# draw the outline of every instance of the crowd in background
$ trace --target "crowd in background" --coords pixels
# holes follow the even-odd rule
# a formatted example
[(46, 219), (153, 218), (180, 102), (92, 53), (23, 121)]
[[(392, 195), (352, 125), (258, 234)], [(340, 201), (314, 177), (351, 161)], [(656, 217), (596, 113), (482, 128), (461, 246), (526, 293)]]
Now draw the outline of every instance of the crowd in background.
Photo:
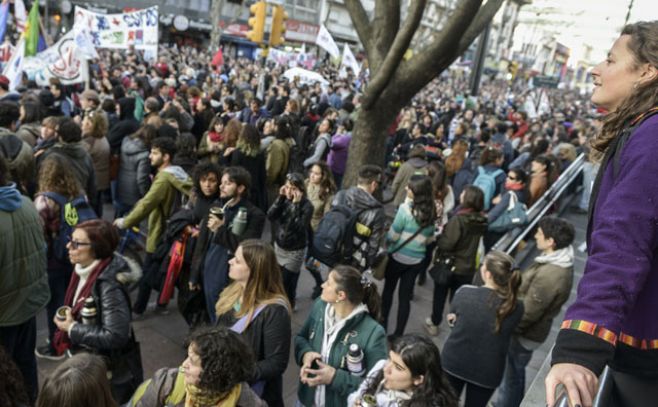
[[(5, 391), (15, 391), (9, 405), (31, 405), (37, 396), (36, 356), (60, 361), (71, 355), (43, 385), (37, 405), (66, 405), (59, 396), (82, 397), (74, 387), (90, 386), (89, 394), (104, 394), (104, 406), (128, 402), (135, 406), (168, 405), (283, 405), (284, 377), (291, 350), (299, 367), (298, 403), (304, 406), (365, 406), (366, 398), (381, 406), (455, 405), (464, 386), (466, 406), (485, 406), (496, 388), (503, 383), (500, 405), (519, 405), (525, 387), (517, 385), (533, 350), (546, 339), (550, 324), (571, 291), (573, 227), (554, 217), (539, 225), (536, 237), (541, 254), (535, 261), (534, 280), (522, 279), (511, 257), (490, 249), (504, 233), (518, 226), (508, 214), (513, 209), (533, 206), (580, 153), (588, 154), (587, 141), (602, 125), (594, 108), (577, 94), (562, 90), (546, 91), (552, 108), (534, 119), (526, 112), (540, 90), (492, 79), (485, 81), (478, 96), (468, 95), (466, 80), (451, 70), (429, 84), (396, 118), (387, 135), (387, 156), (381, 164), (360, 166), (355, 185), (343, 185), (354, 123), (359, 119), (361, 82), (351, 75), (343, 77), (327, 63), (317, 68), (330, 85), (284, 79), (282, 67), (229, 58), (220, 66), (210, 65), (208, 54), (190, 47), (162, 47), (156, 64), (146, 63), (138, 53), (105, 52), (90, 65), (91, 87), (64, 86), (55, 79), (45, 89), (26, 79), (16, 92), (9, 92), (6, 78), (0, 77), (0, 215), (3, 240), (13, 235), (18, 251), (2, 251), (0, 305), (0, 328), (6, 356), (0, 347), (0, 367), (13, 379), (9, 358), (17, 364), (25, 381), (13, 380)], [(176, 287), (178, 308), (192, 329), (187, 358), (178, 369), (165, 366), (144, 384), (139, 345), (130, 321), (143, 316), (155, 291), (157, 313), (166, 309)], [(427, 335), (405, 334), (415, 284), (425, 284), (429, 270), (445, 259), (453, 265), (448, 274), (434, 279), (432, 310), (423, 310)], [(300, 332), (292, 332), (299, 275), (306, 271), (313, 275), (315, 302)], [(431, 339), (443, 323), (446, 298), (450, 307), (446, 323), (452, 331), (441, 354)], [(36, 344), (35, 315), (47, 308), (48, 341)], [(347, 244), (323, 254), (322, 243), (335, 243), (335, 236), (347, 237)], [(380, 297), (371, 275), (380, 266), (385, 283)], [(597, 167), (588, 163), (582, 185), (590, 185)], [(395, 289), (399, 298), (395, 325), (389, 323)], [(21, 277), (13, 270), (19, 262), (32, 271)], [(549, 284), (536, 269), (553, 268)], [(587, 210), (586, 190), (575, 211)], [(73, 379), (78, 371), (90, 372), (85, 382)], [(109, 384), (101, 371), (106, 368), (112, 372)], [(103, 356), (104, 365), (85, 351)]]

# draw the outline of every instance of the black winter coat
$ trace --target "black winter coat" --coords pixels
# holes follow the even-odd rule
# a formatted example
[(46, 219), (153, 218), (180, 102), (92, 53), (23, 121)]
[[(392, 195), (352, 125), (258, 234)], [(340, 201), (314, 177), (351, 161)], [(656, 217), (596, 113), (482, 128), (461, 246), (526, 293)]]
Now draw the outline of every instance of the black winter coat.
[(307, 238), (310, 228), (310, 222), (314, 208), (310, 201), (305, 197), (298, 203), (294, 203), (282, 196), (279, 196), (269, 210), (267, 214), (269, 220), (280, 222), (276, 232), (276, 244), (281, 248), (285, 250), (300, 250), (306, 247), (308, 239)]
[[(281, 304), (270, 304), (264, 308), (260, 314), (253, 320), (242, 334), (243, 338), (253, 351), (256, 357), (256, 371), (252, 383), (262, 380), (266, 381), (264, 390), (261, 397), (271, 407), (283, 407), (283, 382), (282, 377), (287, 367), (290, 355), (291, 337), (291, 321), (288, 309)], [(232, 327), (238, 320), (232, 311), (218, 316), (217, 326)]]
[(92, 294), (97, 312), (95, 324), (76, 323), (71, 329), (69, 335), (72, 345), (76, 348), (84, 347), (107, 358), (109, 362), (109, 368), (112, 372), (113, 382), (118, 381), (124, 383), (128, 381), (138, 385), (142, 380), (141, 371), (130, 371), (129, 364), (125, 363), (126, 355), (137, 346), (131, 328), (131, 307), (129, 297), (124, 285), (131, 281), (137, 281), (141, 272), (129, 260), (115, 253), (112, 260), (100, 274), (92, 287)]
[(458, 209), (456, 213), (447, 223), (442, 234), (438, 239), (436, 250), (437, 254), (447, 254), (454, 255), (455, 259), (454, 263), (455, 267), (454, 273), (463, 276), (473, 276), (476, 271), (476, 257), (480, 239), (487, 230), (487, 219), (482, 213), (478, 213), (462, 209)]

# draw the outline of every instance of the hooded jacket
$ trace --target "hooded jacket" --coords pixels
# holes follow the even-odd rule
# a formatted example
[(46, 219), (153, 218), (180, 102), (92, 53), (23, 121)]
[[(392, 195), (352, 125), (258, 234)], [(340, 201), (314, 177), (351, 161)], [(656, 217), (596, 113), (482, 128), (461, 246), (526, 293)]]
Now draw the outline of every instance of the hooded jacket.
[(95, 204), (97, 188), (95, 171), (93, 161), (89, 153), (80, 141), (71, 143), (58, 142), (43, 154), (43, 159), (53, 154), (58, 154), (66, 158), (71, 165), (74, 173), (80, 184), (84, 189), (87, 196), (93, 207)]
[(9, 169), (17, 182), (19, 182), (19, 187), (23, 190), (34, 182), (36, 178), (36, 166), (31, 147), (25, 142), (4, 128), (0, 128), (0, 153), (6, 157), (9, 165)]
[(476, 257), (480, 239), (487, 230), (487, 219), (483, 214), (464, 209), (460, 209), (447, 223), (442, 234), (437, 243), (436, 254), (447, 254), (452, 255), (456, 258), (454, 263), (455, 269), (453, 273), (464, 276), (473, 276), (476, 271)]
[(119, 202), (125, 205), (132, 206), (147, 193), (151, 184), (150, 176), (151, 168), (149, 157), (149, 150), (141, 139), (133, 137), (127, 137), (122, 140), (121, 149), (120, 165), (118, 175), (117, 194)]
[(419, 173), (427, 174), (426, 168), (428, 164), (427, 160), (417, 157), (413, 157), (406, 161), (398, 170), (395, 176), (391, 187), (394, 198), (393, 203), (396, 207), (403, 203), (406, 197), (406, 190), (405, 188), (414, 174)]
[(364, 233), (360, 236), (355, 235), (354, 242), (355, 250), (353, 256), (354, 265), (362, 271), (371, 266), (375, 260), (380, 246), (385, 233), (385, 222), (386, 218), (383, 206), (378, 200), (365, 190), (357, 186), (339, 192), (335, 196), (332, 206), (339, 205), (345, 205), (361, 213), (358, 216), (358, 223), (366, 228), (360, 228)]
[(32, 147), (34, 147), (41, 135), (41, 124), (37, 122), (29, 123), (22, 124), (16, 133), (17, 136), (27, 143)]
[(127, 229), (137, 225), (148, 215), (148, 233), (146, 245), (146, 253), (154, 253), (165, 229), (165, 223), (171, 212), (175, 199), (180, 198), (180, 194), (189, 196), (193, 186), (192, 181), (187, 173), (180, 167), (171, 165), (158, 172), (151, 187), (145, 196), (137, 202), (132, 210), (124, 219), (124, 225)]
[(125, 137), (134, 133), (139, 129), (139, 124), (135, 118), (134, 114), (135, 106), (135, 98), (125, 97), (118, 100), (120, 112), (119, 121), (110, 128), (107, 138), (111, 147), (112, 153), (118, 153), (121, 147), (122, 141)]
[(569, 297), (573, 282), (573, 262), (574, 252), (572, 247), (568, 246), (548, 254), (543, 254), (537, 257), (532, 265), (522, 275), (522, 283), (518, 294), (524, 305), (524, 314), (516, 330), (517, 334), (526, 339), (540, 343), (547, 339), (553, 320)]
[(0, 187), (0, 327), (20, 325), (36, 315), (50, 301), (50, 291), (48, 287), (46, 249), (46, 245), (40, 219), (35, 207), (29, 199), (21, 195), (14, 184)]

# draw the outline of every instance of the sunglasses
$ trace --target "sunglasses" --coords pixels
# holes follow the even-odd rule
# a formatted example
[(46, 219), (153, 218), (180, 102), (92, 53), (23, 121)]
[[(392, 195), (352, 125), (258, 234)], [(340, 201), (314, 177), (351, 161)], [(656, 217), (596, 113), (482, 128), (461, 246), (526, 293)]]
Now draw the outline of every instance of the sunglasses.
[(89, 246), (93, 245), (89, 242), (81, 242), (73, 240), (69, 240), (69, 242), (72, 248), (76, 250), (77, 250), (82, 246)]

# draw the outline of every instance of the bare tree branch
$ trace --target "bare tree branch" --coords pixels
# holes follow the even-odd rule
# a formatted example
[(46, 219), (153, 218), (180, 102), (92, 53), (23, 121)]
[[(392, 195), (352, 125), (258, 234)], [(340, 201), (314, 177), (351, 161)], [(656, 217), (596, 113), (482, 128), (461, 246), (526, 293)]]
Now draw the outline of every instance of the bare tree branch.
[(473, 21), (481, 6), (482, 0), (463, 0), (448, 19), (440, 34), (438, 34), (432, 42), (422, 49), (407, 63), (403, 63), (397, 73), (395, 80), (400, 80), (401, 91), (406, 95), (413, 91), (412, 96), (441, 72), (460, 55), (458, 47), (460, 40), (469, 27), (469, 22)]
[(397, 34), (381, 65), (379, 70), (374, 75), (368, 85), (362, 102), (365, 109), (369, 109), (386, 87), (400, 65), (403, 57), (408, 48), (415, 33), (420, 23), (427, 1), (428, 0), (411, 0), (410, 11), (401, 28)]
[(464, 34), (459, 42), (458, 49), (458, 55), (460, 55), (467, 50), (470, 45), (483, 30), (486, 26), (493, 18), (505, 0), (488, 0), (486, 4), (482, 6)]
[(368, 56), (372, 61), (381, 60), (381, 56), (374, 45), (372, 29), (368, 16), (360, 0), (344, 0), (345, 6), (351, 18), (353, 25), (357, 32), (359, 38)]
[[(390, 48), (400, 28), (400, 14), (401, 10), (400, 0), (377, 0), (375, 4), (374, 17), (372, 24), (372, 28), (374, 45), (381, 55), (386, 55)], [(379, 65), (370, 67), (371, 75), (375, 75), (377, 70), (379, 69)]]

